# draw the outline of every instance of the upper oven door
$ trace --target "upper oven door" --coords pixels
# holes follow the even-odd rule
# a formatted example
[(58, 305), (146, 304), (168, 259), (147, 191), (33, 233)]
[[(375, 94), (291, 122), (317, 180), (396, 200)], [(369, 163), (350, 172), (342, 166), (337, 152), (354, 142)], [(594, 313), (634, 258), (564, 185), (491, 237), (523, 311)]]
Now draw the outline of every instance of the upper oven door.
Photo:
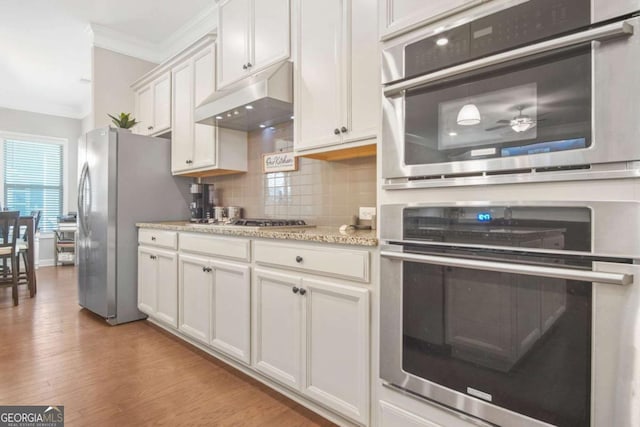
[(582, 165), (636, 160), (640, 159), (640, 145), (631, 143), (640, 137), (640, 126), (636, 119), (640, 114), (640, 81), (636, 78), (640, 73), (640, 18), (631, 18), (456, 65), (386, 86), (383, 101), (383, 179), (424, 176), (434, 176)]

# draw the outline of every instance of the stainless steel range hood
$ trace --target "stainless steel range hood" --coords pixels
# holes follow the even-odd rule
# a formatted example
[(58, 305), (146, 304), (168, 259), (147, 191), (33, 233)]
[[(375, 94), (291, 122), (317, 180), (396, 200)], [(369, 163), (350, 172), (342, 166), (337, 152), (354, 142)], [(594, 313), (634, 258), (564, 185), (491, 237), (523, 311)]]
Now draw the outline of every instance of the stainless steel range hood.
[(197, 123), (213, 125), (220, 127), (244, 131), (250, 131), (270, 126), (292, 120), (293, 110), (293, 69), (291, 61), (285, 61), (272, 66), (223, 90), (215, 92), (196, 107), (194, 118)]

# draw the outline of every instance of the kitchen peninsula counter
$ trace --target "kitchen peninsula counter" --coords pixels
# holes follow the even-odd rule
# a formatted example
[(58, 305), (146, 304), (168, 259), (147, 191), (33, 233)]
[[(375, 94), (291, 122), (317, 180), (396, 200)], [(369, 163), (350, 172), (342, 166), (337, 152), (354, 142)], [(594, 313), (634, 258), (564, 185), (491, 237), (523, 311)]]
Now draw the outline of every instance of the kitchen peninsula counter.
[(346, 245), (365, 246), (374, 247), (378, 245), (378, 240), (376, 236), (376, 230), (352, 230), (340, 233), (338, 227), (324, 226), (301, 228), (285, 228), (279, 227), (275, 228), (265, 227), (258, 230), (250, 227), (246, 229), (240, 226), (234, 226), (203, 224), (194, 224), (184, 221), (165, 221), (163, 222), (147, 222), (137, 223), (136, 226), (141, 228), (188, 232), (205, 233), (239, 237), (258, 238), (304, 241)]

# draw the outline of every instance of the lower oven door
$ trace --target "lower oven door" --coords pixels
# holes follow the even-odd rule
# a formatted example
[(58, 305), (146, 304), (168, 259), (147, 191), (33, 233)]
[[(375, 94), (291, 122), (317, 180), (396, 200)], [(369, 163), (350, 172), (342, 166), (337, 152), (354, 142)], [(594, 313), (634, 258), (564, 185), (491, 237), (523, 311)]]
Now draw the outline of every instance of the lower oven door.
[(388, 383), (469, 415), (503, 426), (579, 426), (638, 425), (638, 402), (633, 402), (634, 372), (640, 367), (637, 361), (640, 293), (632, 278), (640, 276), (640, 267), (632, 264), (593, 262), (591, 270), (577, 270), (563, 266), (561, 260), (537, 260), (537, 264), (472, 259), (459, 257), (402, 252), (402, 246), (391, 245), (383, 248), (381, 263), (381, 309), (380, 376)]

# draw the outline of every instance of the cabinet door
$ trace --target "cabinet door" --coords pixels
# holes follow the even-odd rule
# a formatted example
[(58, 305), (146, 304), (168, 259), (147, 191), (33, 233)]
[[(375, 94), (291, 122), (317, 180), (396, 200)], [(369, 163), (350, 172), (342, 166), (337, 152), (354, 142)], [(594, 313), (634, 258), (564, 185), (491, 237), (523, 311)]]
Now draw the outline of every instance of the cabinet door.
[(156, 282), (157, 286), (157, 309), (155, 315), (158, 319), (176, 328), (178, 327), (178, 268), (177, 255), (175, 252), (163, 251), (156, 251), (157, 278)]
[(138, 117), (135, 117), (139, 123), (136, 125), (139, 134), (146, 135), (150, 134), (153, 130), (154, 123), (153, 122), (153, 95), (152, 86), (150, 85), (140, 90), (137, 94), (137, 101)]
[(250, 270), (248, 266), (216, 261), (211, 263), (214, 271), (211, 306), (212, 308), (211, 345), (221, 351), (248, 364), (250, 363), (251, 299)]
[(303, 279), (303, 288), (306, 292), (303, 297), (304, 304), (303, 315), (305, 327), (305, 337), (303, 355), (306, 366), (303, 383), (303, 390), (309, 397), (367, 426), (369, 415), (369, 295), (368, 290), (354, 287), (343, 286), (322, 281)]
[(155, 315), (157, 307), (157, 279), (156, 256), (155, 250), (143, 247), (138, 247), (138, 309), (146, 314), (151, 316)]
[(298, 36), (296, 82), (295, 122), (296, 132), (294, 148), (298, 150), (338, 144), (342, 141), (340, 132), (335, 133), (341, 126), (344, 105), (343, 98), (344, 73), (343, 66), (343, 39), (344, 35), (343, 18), (346, 12), (345, 4), (346, 0), (328, 0), (323, 2), (311, 1), (300, 1), (298, 11)]
[[(194, 109), (215, 91), (215, 48), (212, 46), (197, 54), (193, 59), (194, 81)], [(193, 168), (199, 168), (209, 166), (214, 166), (216, 163), (216, 146), (215, 141), (216, 131), (216, 127), (208, 125), (194, 123), (193, 146)]]
[(301, 297), (298, 292), (294, 293), (295, 288), (301, 288), (301, 278), (297, 276), (271, 272), (267, 270), (255, 269), (254, 303), (254, 356), (253, 365), (257, 370), (271, 378), (295, 389), (300, 389), (301, 379), (301, 347), (302, 337)]
[(199, 257), (188, 255), (179, 255), (179, 329), (187, 335), (206, 344), (210, 343), (210, 311), (212, 272), (207, 271), (209, 268), (209, 262), (207, 258)]
[(379, 69), (378, 53), (376, 48), (377, 44), (376, 4), (369, 0), (350, 0), (351, 6), (349, 21), (349, 35), (346, 39), (345, 48), (346, 79), (347, 103), (341, 124), (348, 130), (342, 134), (343, 142), (357, 141), (375, 137), (377, 133), (378, 123), (380, 119), (379, 109), (381, 96), (380, 78), (377, 72), (371, 72)]
[(156, 133), (167, 130), (171, 127), (171, 73), (168, 72), (152, 83), (153, 89), (153, 111), (154, 123), (151, 133)]
[(380, 36), (382, 40), (385, 40), (417, 27), (425, 23), (434, 21), (481, 3), (487, 0), (431, 0), (427, 1), (421, 0), (378, 0), (380, 7), (381, 14), (380, 23)]
[(220, 89), (227, 85), (240, 79), (246, 75), (247, 71), (244, 67), (249, 63), (249, 24), (251, 19), (250, 10), (250, 0), (227, 0), (219, 3), (218, 14), (218, 51), (217, 64), (218, 68), (217, 79), (217, 87)]
[(171, 138), (172, 148), (172, 172), (180, 171), (190, 169), (192, 164), (193, 148), (193, 129), (192, 110), (193, 100), (192, 63), (188, 61), (172, 70), (172, 134)]
[(250, 59), (251, 66), (250, 71), (252, 72), (290, 57), (290, 12), (289, 0), (251, 0), (253, 5), (253, 26), (249, 27), (252, 32), (250, 45), (251, 49)]

